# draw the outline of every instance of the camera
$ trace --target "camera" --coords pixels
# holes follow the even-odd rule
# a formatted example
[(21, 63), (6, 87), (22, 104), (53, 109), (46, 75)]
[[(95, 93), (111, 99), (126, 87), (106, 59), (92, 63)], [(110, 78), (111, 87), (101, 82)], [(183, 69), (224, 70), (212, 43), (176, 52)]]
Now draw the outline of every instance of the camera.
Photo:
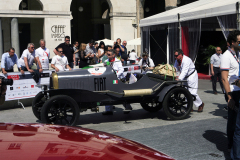
[(142, 66), (142, 69), (145, 70), (146, 70), (147, 67), (146, 66)]
[(116, 45), (118, 45), (118, 42), (116, 42)]
[(1, 85), (13, 85), (13, 80), (11, 79), (7, 79), (1, 76), (0, 77), (0, 78), (2, 81)]

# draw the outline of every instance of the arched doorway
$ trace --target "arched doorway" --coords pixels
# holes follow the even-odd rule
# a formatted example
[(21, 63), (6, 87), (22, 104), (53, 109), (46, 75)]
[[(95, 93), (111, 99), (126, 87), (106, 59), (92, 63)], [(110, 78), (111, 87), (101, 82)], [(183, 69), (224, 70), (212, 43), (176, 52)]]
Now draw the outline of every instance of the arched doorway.
[(110, 34), (111, 36), (110, 29), (110, 22), (109, 13), (111, 8), (109, 5), (109, 0), (72, 0), (71, 7), (70, 11), (71, 10), (73, 18), (71, 22), (71, 38), (72, 42), (74, 41), (78, 41), (81, 43), (86, 43), (91, 39), (98, 40), (102, 39), (107, 38), (111, 39)]
[[(43, 31), (44, 19), (42, 18), (18, 18), (19, 33), (20, 51), (20, 56), (22, 53), (26, 48), (28, 43), (30, 43), (30, 42), (35, 44), (35, 48), (38, 48), (39, 46), (39, 40), (43, 38)], [(19, 5), (19, 10), (29, 10), (42, 11), (43, 9), (43, 5), (40, 0), (22, 0), (20, 4)]]
[(144, 18), (160, 13), (165, 11), (165, 0), (145, 0), (144, 5)]

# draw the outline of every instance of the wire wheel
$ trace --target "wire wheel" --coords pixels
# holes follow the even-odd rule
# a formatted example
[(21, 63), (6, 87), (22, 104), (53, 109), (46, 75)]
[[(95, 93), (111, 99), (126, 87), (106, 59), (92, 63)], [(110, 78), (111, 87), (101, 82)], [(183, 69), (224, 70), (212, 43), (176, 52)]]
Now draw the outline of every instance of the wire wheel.
[(42, 93), (43, 92), (39, 92), (35, 97), (32, 103), (32, 110), (36, 118), (39, 118), (37, 119), (41, 120), (41, 110), (43, 105), (46, 101), (47, 100)]
[(166, 114), (169, 118), (174, 120), (178, 120), (186, 118), (189, 114), (192, 108), (193, 104), (193, 98), (189, 91), (186, 89), (182, 87), (172, 89), (170, 92), (168, 92), (164, 99), (163, 103), (163, 107)]
[(143, 109), (149, 112), (155, 112), (159, 111), (162, 107), (162, 104), (159, 102), (152, 102), (150, 103), (140, 103)]
[(73, 126), (78, 122), (79, 116), (79, 108), (75, 100), (68, 96), (62, 95), (57, 95), (59, 96), (54, 96), (48, 100), (47, 100), (43, 106), (41, 114), (43, 123), (53, 124), (57, 124)]

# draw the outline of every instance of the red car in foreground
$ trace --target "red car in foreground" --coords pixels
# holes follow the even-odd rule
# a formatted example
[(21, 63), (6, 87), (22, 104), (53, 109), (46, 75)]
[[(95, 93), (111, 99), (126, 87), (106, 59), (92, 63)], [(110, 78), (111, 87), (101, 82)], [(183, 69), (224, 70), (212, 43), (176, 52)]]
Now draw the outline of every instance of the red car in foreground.
[(117, 136), (102, 132), (78, 127), (73, 127), (56, 125), (34, 124), (20, 124), (0, 123), (0, 159), (5, 160), (80, 160), (149, 160), (172, 160), (173, 158), (143, 145)]

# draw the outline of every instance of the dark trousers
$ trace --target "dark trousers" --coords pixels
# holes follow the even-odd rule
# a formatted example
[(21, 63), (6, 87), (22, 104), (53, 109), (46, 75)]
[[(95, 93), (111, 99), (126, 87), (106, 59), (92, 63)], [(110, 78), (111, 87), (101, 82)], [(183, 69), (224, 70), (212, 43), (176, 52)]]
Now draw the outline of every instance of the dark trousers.
[(212, 87), (214, 92), (217, 92), (216, 88), (217, 78), (219, 82), (223, 93), (224, 93), (223, 82), (222, 84), (221, 76), (221, 72), (219, 67), (213, 67), (214, 75), (213, 77), (212, 75)]
[(72, 69), (74, 65), (74, 63), (73, 62), (69, 62), (69, 65)]
[[(227, 129), (228, 146), (229, 149), (232, 148), (233, 143), (233, 139), (236, 123), (237, 116), (237, 112), (236, 111), (229, 108), (228, 109), (228, 114)], [(233, 92), (232, 93), (232, 97), (235, 102), (235, 106), (238, 107), (239, 107), (240, 93), (240, 91), (235, 91)]]
[(4, 70), (7, 72), (14, 72), (12, 68), (11, 70)]

